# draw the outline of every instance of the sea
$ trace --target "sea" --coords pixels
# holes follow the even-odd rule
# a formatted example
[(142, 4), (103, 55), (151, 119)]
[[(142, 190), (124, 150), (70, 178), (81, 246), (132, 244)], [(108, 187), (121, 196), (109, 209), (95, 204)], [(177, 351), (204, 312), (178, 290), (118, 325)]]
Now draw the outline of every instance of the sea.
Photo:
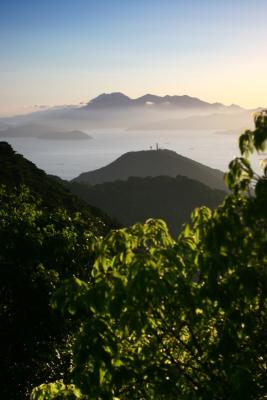
[[(179, 154), (209, 166), (223, 171), (227, 171), (229, 163), (233, 158), (239, 155), (238, 144), (238, 135), (229, 133), (208, 130), (164, 131), (138, 131), (118, 129), (94, 129), (86, 132), (94, 138), (90, 140), (50, 140), (34, 138), (0, 138), (2, 140), (9, 142), (16, 151), (21, 154), (49, 174), (56, 175), (66, 180), (70, 180), (82, 173), (100, 168), (110, 163), (126, 152), (154, 149), (158, 148), (173, 150)], [(254, 162), (258, 170), (259, 159), (256, 157)]]

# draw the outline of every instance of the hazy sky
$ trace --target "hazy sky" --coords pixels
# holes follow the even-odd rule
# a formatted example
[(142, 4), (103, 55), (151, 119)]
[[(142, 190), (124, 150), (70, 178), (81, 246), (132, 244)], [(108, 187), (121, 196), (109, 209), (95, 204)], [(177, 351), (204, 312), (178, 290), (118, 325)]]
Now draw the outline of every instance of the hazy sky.
[(188, 94), (209, 101), (219, 101), (227, 104), (236, 103), (246, 107), (267, 106), (267, 0), (107, 0), (8, 0), (0, 0), (0, 115), (27, 111), (35, 105), (79, 104), (103, 92), (121, 91), (133, 98), (147, 93), (163, 94)]

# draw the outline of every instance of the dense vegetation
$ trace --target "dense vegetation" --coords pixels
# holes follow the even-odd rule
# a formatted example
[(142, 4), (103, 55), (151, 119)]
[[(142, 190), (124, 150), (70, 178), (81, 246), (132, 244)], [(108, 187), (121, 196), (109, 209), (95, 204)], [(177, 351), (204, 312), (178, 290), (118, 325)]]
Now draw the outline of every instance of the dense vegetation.
[(67, 356), (65, 345), (72, 332), (71, 323), (58, 312), (49, 307), (51, 294), (62, 280), (75, 274), (80, 275), (81, 271), (86, 269), (89, 256), (89, 243), (93, 234), (87, 224), (78, 216), (71, 216), (65, 211), (56, 210), (48, 212), (36, 198), (32, 197), (26, 187), (13, 191), (1, 186), (0, 191), (1, 212), (0, 239), (1, 246), (0, 251), (1, 277), (0, 290), (0, 324), (1, 328), (0, 339), (1, 378), (3, 383), (0, 388), (1, 398), (24, 399), (32, 386), (48, 379), (60, 378), (65, 370), (64, 365), (64, 360)]
[(85, 271), (86, 277), (75, 276), (64, 283), (54, 296), (52, 304), (68, 318), (79, 316), (80, 321), (72, 349), (73, 353), (69, 368), (69, 374), (60, 380), (39, 386), (32, 392), (32, 399), (121, 399), (252, 400), (266, 398), (266, 365), (267, 343), (266, 339), (267, 247), (267, 169), (265, 165), (263, 176), (259, 177), (252, 170), (247, 156), (254, 150), (263, 151), (267, 137), (267, 116), (263, 113), (255, 119), (256, 127), (254, 131), (246, 131), (240, 138), (241, 156), (232, 162), (226, 179), (232, 191), (221, 206), (212, 212), (204, 207), (194, 211), (190, 225), (185, 226), (176, 242), (171, 238), (163, 222), (151, 220), (144, 224), (110, 232), (106, 238), (93, 240), (91, 246), (95, 259), (93, 266)]
[(90, 185), (80, 184), (75, 182), (67, 183), (67, 187), (75, 194), (92, 205), (99, 207), (109, 215), (121, 222), (126, 227), (138, 222), (144, 222), (149, 218), (156, 218), (163, 219), (166, 223), (173, 237), (177, 237), (178, 232), (181, 228), (182, 224), (188, 221), (191, 213), (194, 208), (204, 205), (211, 208), (218, 206), (223, 200), (227, 192), (225, 192), (211, 188), (197, 181), (181, 176), (174, 178), (165, 176), (140, 178), (141, 177), (132, 177), (125, 181), (108, 182), (96, 185)]
[(0, 302), (0, 346), (1, 378), (0, 399), (27, 399), (33, 387), (47, 380), (59, 379), (68, 371), (70, 354), (69, 349), (76, 324), (49, 306), (51, 295), (64, 280), (74, 275), (85, 278), (90, 260), (92, 237), (106, 234), (114, 225), (111, 220), (97, 209), (90, 207), (70, 194), (67, 190), (21, 156), (15, 153), (7, 143), (0, 143)]

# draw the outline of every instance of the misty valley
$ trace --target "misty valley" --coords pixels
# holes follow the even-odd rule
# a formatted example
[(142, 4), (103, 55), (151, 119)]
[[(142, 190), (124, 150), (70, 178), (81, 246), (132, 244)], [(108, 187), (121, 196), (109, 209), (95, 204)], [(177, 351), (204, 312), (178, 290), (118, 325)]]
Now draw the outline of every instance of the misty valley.
[(225, 106), (219, 103), (211, 104), (189, 96), (162, 96), (146, 95), (136, 99), (132, 99), (120, 93), (102, 94), (89, 101), (87, 105), (76, 107), (72, 106), (42, 110), (30, 114), (0, 119), (0, 139), (9, 141), (15, 149), (30, 159), (48, 173), (58, 175), (64, 179), (71, 179), (80, 173), (102, 167), (129, 151), (136, 151), (159, 148), (173, 150), (180, 154), (214, 168), (226, 171), (229, 161), (238, 153), (237, 140), (240, 133), (246, 128), (253, 126), (252, 110), (247, 110), (237, 106)]

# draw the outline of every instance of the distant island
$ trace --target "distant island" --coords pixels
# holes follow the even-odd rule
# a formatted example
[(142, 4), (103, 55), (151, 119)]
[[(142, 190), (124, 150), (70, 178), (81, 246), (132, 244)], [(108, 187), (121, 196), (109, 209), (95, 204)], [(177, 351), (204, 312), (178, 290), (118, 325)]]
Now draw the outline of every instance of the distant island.
[(43, 134), (39, 136), (38, 135), (38, 139), (49, 140), (57, 140), (55, 141), (61, 140), (59, 141), (66, 140), (88, 140), (93, 139), (92, 136), (89, 135), (79, 130), (72, 130), (74, 131), (62, 132), (56, 132)]
[(3, 130), (0, 130), (0, 138), (36, 138), (46, 140), (85, 140), (92, 139), (92, 136), (89, 135), (80, 130), (63, 131), (57, 130), (57, 129), (47, 125), (35, 123), (26, 123), (28, 124), (16, 125), (12, 125)]

